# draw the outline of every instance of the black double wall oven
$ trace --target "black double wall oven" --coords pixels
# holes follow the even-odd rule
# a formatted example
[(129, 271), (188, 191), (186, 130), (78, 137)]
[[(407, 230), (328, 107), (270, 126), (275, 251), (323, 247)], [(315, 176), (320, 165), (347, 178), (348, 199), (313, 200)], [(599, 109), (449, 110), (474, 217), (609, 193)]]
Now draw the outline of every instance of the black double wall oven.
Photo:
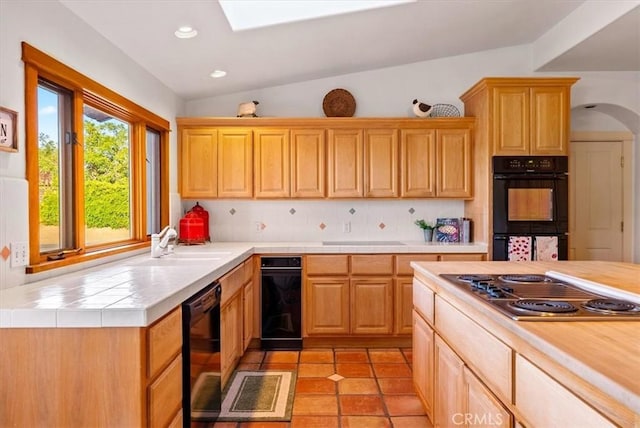
[(536, 253), (536, 240), (557, 242), (557, 260), (567, 260), (568, 256), (568, 156), (520, 156), (516, 157), (496, 156), (493, 160), (493, 260), (510, 260), (510, 255), (514, 250), (510, 247), (518, 238), (531, 243), (531, 260), (543, 260)]

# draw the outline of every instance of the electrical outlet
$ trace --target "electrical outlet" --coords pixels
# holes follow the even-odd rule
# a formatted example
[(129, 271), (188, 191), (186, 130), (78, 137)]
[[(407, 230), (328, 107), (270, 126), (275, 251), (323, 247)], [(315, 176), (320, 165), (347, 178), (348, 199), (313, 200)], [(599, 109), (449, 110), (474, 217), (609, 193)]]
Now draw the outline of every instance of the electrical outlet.
[(350, 233), (351, 231), (351, 223), (349, 222), (344, 222), (343, 225), (343, 233)]
[(27, 242), (16, 242), (10, 244), (11, 256), (11, 267), (19, 267), (27, 265)]

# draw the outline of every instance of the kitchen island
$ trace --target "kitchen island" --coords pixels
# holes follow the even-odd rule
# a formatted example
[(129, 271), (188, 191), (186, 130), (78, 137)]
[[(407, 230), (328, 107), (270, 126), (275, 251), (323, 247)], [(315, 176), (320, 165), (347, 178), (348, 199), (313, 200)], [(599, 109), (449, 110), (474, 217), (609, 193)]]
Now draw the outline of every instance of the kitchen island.
[[(640, 265), (622, 263), (563, 261), (559, 262), (511, 262), (411, 263), (414, 270), (414, 382), (428, 414), (436, 425), (454, 425), (455, 414), (463, 415), (476, 421), (493, 417), (492, 424), (499, 426), (581, 426), (640, 426), (640, 319), (627, 321), (515, 321), (439, 275), (446, 274), (539, 274), (554, 272), (603, 284), (601, 295), (617, 290), (640, 301)], [(441, 391), (446, 382), (446, 394)]]

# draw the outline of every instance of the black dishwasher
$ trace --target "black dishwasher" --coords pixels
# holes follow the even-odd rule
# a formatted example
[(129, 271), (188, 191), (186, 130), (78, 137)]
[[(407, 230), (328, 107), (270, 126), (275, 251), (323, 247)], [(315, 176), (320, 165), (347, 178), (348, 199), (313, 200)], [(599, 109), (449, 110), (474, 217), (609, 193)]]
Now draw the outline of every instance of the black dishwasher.
[(298, 256), (262, 256), (261, 262), (261, 349), (302, 349), (301, 306), (302, 258)]

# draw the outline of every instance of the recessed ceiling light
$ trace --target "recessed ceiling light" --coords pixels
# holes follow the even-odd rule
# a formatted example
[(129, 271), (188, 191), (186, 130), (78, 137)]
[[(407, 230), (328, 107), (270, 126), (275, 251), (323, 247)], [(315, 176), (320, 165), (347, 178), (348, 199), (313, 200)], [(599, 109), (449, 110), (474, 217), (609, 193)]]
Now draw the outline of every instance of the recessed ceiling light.
[(319, 0), (297, 1), (275, 0), (219, 0), (220, 5), (233, 31), (238, 31), (317, 18), (397, 5), (416, 2), (418, 0), (349, 0), (333, 1)]
[(196, 30), (189, 26), (183, 26), (174, 32), (176, 33), (174, 33), (176, 37), (183, 39), (187, 39), (195, 37), (198, 34), (197, 30)]
[(227, 73), (225, 71), (221, 70), (215, 70), (209, 75), (213, 78), (220, 78), (226, 76)]

